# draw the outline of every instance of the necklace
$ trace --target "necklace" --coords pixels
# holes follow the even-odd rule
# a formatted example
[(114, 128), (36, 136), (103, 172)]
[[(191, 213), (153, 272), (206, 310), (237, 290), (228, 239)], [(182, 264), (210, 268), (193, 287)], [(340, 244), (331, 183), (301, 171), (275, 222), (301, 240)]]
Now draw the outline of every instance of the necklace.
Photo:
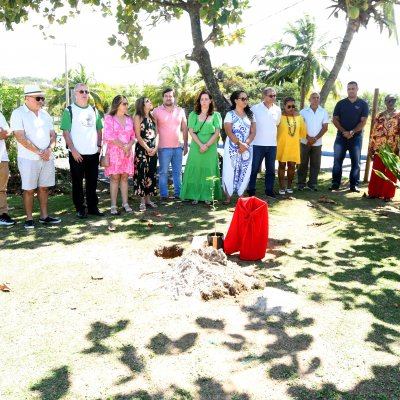
[[(291, 137), (293, 137), (295, 135), (296, 129), (296, 121), (294, 117), (293, 118), (293, 125), (291, 125), (289, 120), (288, 116), (286, 116), (288, 128), (288, 132)], [(292, 132), (292, 127), (294, 128)]]

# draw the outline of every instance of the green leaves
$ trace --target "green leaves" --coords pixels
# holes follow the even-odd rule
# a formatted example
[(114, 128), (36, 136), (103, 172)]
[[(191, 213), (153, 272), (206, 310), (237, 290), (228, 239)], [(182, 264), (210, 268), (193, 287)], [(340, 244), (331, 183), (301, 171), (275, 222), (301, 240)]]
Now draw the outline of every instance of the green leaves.
[[(385, 144), (385, 145), (379, 148), (378, 151), (379, 156), (384, 164), (397, 178), (397, 180), (400, 180), (400, 157), (393, 152), (389, 146), (389, 145)], [(400, 184), (394, 182), (389, 179), (379, 171), (374, 169), (373, 171), (380, 177), (385, 180), (390, 182), (400, 188)]]

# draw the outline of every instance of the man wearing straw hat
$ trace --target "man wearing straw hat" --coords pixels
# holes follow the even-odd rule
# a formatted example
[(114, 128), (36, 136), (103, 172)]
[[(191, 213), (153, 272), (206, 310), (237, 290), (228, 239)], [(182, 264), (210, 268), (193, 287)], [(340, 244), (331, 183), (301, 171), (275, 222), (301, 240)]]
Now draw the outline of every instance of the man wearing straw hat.
[(56, 135), (50, 115), (42, 109), (45, 98), (43, 92), (38, 85), (31, 84), (24, 87), (25, 104), (14, 110), (11, 116), (10, 125), (18, 143), (18, 167), (20, 172), (22, 184), (24, 205), (27, 218), (24, 225), (25, 229), (32, 229), (35, 227), (32, 214), (33, 213), (34, 195), (36, 190), (40, 209), (40, 215), (39, 222), (46, 225), (58, 224), (62, 220), (48, 215), (48, 187), (55, 186), (55, 169), (53, 152), (56, 142)]

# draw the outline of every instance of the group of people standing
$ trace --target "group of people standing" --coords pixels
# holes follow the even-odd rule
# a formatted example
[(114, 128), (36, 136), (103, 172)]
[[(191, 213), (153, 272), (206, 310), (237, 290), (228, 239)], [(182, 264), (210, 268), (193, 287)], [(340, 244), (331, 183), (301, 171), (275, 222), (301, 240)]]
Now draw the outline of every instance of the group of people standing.
[[(110, 177), (110, 212), (113, 216), (119, 213), (117, 198), (120, 189), (123, 210), (128, 213), (133, 211), (128, 201), (128, 178), (133, 176), (133, 192), (141, 199), (139, 211), (157, 207), (154, 198), (157, 194), (157, 163), (160, 195), (160, 203), (164, 204), (173, 199), (189, 200), (194, 204), (224, 199), (223, 203), (228, 205), (234, 192), (242, 197), (246, 189), (249, 196), (256, 195), (256, 181), (262, 162), (265, 161), (265, 196), (274, 199), (275, 161), (278, 160), (279, 195), (293, 193), (295, 171), (298, 164), (298, 190), (318, 190), (318, 178), (321, 162), (322, 137), (328, 129), (329, 117), (327, 111), (320, 106), (320, 95), (315, 91), (309, 96), (310, 106), (297, 113), (294, 97), (284, 97), (282, 111), (276, 104), (276, 90), (271, 87), (263, 89), (261, 102), (250, 108), (246, 91), (238, 90), (230, 95), (231, 107), (224, 119), (225, 140), (221, 183), (217, 145), (222, 127), (222, 116), (216, 109), (211, 94), (204, 89), (197, 97), (195, 106), (187, 121), (184, 110), (176, 105), (173, 88), (163, 90), (163, 104), (154, 109), (148, 97), (141, 97), (136, 101), (134, 117), (128, 114), (128, 99), (120, 94), (113, 99), (110, 112), (104, 117), (104, 126), (96, 108), (89, 105), (89, 90), (86, 84), (80, 83), (74, 87), (74, 103), (63, 111), (60, 125), (68, 148), (72, 187), (72, 197), (78, 219), (86, 218), (88, 214), (98, 216), (105, 215), (98, 207), (97, 185), (100, 153), (106, 158), (105, 175)], [(11, 225), (16, 222), (8, 215), (6, 194), (9, 171), (7, 153), (4, 141), (13, 131), (18, 143), (18, 165), (21, 177), (26, 218), (24, 227), (31, 230), (35, 225), (32, 217), (34, 193), (37, 189), (40, 211), (39, 223), (58, 224), (62, 220), (48, 215), (48, 188), (55, 184), (54, 150), (56, 137), (51, 118), (43, 108), (44, 94), (37, 85), (26, 85), (24, 89), (25, 104), (13, 111), (9, 126), (0, 112), (0, 225)], [(341, 182), (343, 160), (348, 150), (351, 158), (350, 191), (359, 192), (362, 131), (368, 117), (368, 104), (357, 96), (358, 84), (350, 81), (347, 87), (348, 97), (338, 102), (333, 113), (333, 123), (338, 130), (334, 146), (334, 162), (330, 190), (339, 190)], [(374, 157), (374, 167), (394, 181), (394, 176), (384, 166), (376, 150), (386, 142), (397, 155), (400, 147), (400, 112), (395, 109), (395, 96), (389, 95), (385, 100), (387, 109), (376, 117), (369, 152)], [(368, 197), (393, 198), (395, 187), (372, 173)], [(181, 183), (182, 158), (188, 153), (188, 138), (190, 134), (191, 142), (183, 179)], [(174, 191), (171, 197), (168, 192), (168, 177), (171, 164)]]

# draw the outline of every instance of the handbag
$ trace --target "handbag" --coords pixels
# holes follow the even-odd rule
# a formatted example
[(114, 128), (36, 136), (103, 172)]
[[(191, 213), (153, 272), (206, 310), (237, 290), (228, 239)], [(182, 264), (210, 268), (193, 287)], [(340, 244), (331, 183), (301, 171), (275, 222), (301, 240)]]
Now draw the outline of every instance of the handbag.
[(110, 159), (109, 154), (104, 151), (104, 147), (103, 146), (102, 151), (100, 157), (100, 166), (104, 168), (109, 167), (110, 163)]
[(196, 133), (195, 130), (193, 133), (197, 135), (198, 135), (198, 134), (201, 130), (208, 118), (208, 112), (205, 120), (204, 120), (199, 129)]

